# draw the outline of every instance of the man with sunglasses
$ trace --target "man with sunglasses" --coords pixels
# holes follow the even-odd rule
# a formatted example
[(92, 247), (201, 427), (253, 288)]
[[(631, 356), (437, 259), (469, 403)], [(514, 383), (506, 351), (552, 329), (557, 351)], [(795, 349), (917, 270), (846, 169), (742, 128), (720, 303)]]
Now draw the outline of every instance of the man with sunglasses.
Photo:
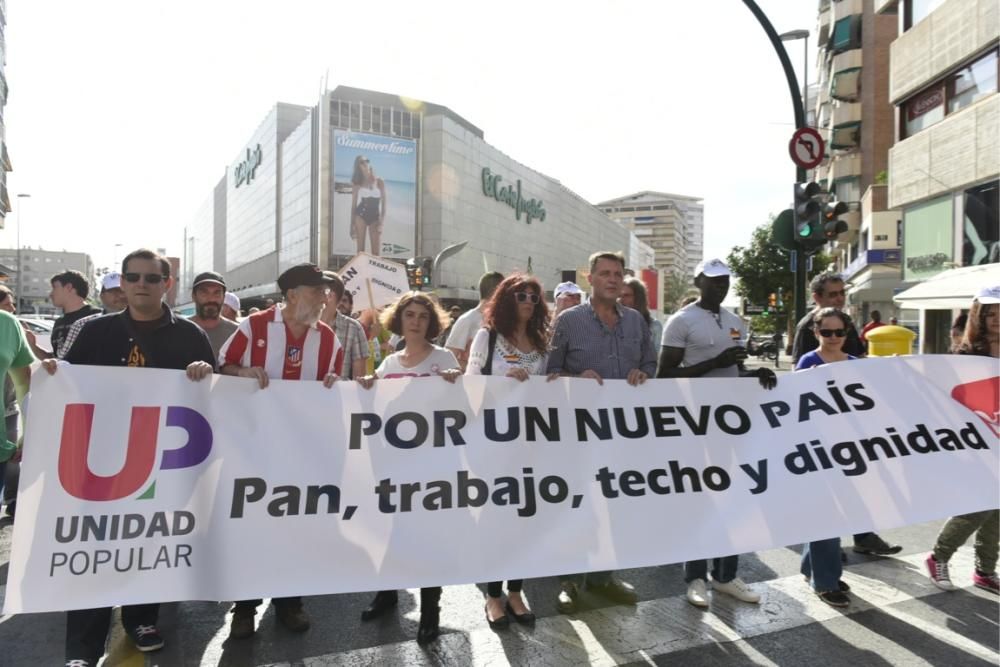
[[(277, 284), (284, 297), (284, 303), (253, 314), (243, 320), (236, 331), (220, 350), (219, 359), (222, 374), (255, 379), (261, 389), (266, 389), (270, 379), (320, 381), (328, 388), (337, 380), (343, 366), (344, 352), (333, 329), (321, 319), (335, 274), (327, 275), (316, 264), (304, 263), (291, 267), (278, 277)], [(303, 632), (309, 629), (310, 621), (299, 596), (272, 599), (278, 621), (290, 631)], [(256, 609), (263, 599), (235, 601), (230, 627), (229, 639), (245, 639), (254, 635)]]
[(63, 315), (55, 321), (51, 334), (52, 353), (44, 356), (49, 358), (58, 357), (60, 352), (64, 345), (70, 329), (75, 322), (91, 315), (100, 313), (100, 310), (85, 301), (89, 293), (89, 285), (82, 273), (74, 270), (68, 270), (53, 276), (50, 280), (51, 288), (50, 299), (54, 306), (63, 310)]
[[(205, 332), (187, 319), (175, 316), (162, 300), (173, 284), (170, 274), (170, 262), (151, 250), (141, 249), (127, 254), (122, 264), (123, 288), (128, 305), (122, 312), (100, 316), (86, 323), (62, 362), (52, 359), (43, 360), (42, 365), (51, 374), (57, 373), (58, 363), (65, 363), (101, 366), (137, 367), (185, 370), (190, 380), (197, 381), (212, 375), (215, 363), (213, 352)], [(67, 663), (79, 667), (94, 667), (103, 655), (111, 622), (112, 608), (67, 611), (67, 627), (65, 648)], [(122, 606), (121, 619), (126, 632), (139, 651), (148, 652), (162, 649), (164, 642), (157, 628), (159, 603)]]
[[(837, 273), (825, 272), (814, 277), (809, 285), (816, 308), (807, 314), (797, 325), (792, 354), (794, 367), (803, 355), (818, 348), (819, 344), (814, 332), (813, 323), (814, 316), (823, 308), (836, 308), (842, 311), (846, 302), (846, 291), (844, 281)], [(902, 546), (889, 544), (874, 532), (854, 534), (854, 552), (861, 554), (883, 556), (895, 555), (902, 551)], [(853, 323), (847, 321), (846, 336), (842, 349), (845, 353), (858, 358), (865, 356), (865, 347)]]
[[(813, 318), (817, 312), (823, 308), (832, 307), (842, 311), (846, 302), (846, 291), (844, 281), (837, 273), (825, 272), (814, 277), (809, 286), (816, 307), (798, 322), (792, 352), (794, 366), (802, 355), (819, 347), (813, 328)], [(854, 325), (850, 323), (848, 327), (848, 333), (842, 351), (856, 357), (865, 356), (865, 348)]]

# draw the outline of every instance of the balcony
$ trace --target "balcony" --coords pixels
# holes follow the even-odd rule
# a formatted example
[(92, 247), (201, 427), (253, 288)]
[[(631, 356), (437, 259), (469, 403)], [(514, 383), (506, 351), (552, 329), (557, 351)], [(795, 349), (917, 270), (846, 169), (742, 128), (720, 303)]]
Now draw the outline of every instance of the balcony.
[(862, 64), (862, 49), (852, 49), (832, 56), (829, 96), (834, 99), (844, 101), (855, 101), (859, 93), (859, 87)]
[(861, 104), (857, 102), (838, 102), (833, 105), (831, 116), (832, 127), (836, 129), (842, 127), (852, 124), (860, 123), (862, 119), (862, 111)]
[(850, 154), (836, 156), (833, 158), (829, 173), (830, 180), (834, 183), (844, 180), (860, 178), (861, 172), (861, 155), (858, 153), (848, 153)]
[(831, 12), (831, 23), (835, 24), (839, 21), (850, 16), (859, 15), (863, 13), (863, 4), (862, 0), (836, 0), (832, 3)]
[(862, 216), (865, 221), (869, 220), (874, 213), (884, 212), (888, 210), (888, 189), (887, 185), (881, 184), (872, 184), (865, 192), (861, 199)]

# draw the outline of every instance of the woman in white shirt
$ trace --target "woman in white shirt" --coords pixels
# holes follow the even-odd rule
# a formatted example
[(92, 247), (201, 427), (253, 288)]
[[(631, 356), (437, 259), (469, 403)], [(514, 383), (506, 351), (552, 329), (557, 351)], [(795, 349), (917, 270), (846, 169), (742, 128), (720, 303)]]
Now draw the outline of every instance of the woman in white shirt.
[[(366, 389), (371, 388), (376, 380), (437, 375), (452, 383), (461, 375), (458, 362), (451, 352), (430, 342), (441, 333), (443, 324), (448, 321), (448, 316), (432, 298), (420, 292), (408, 292), (382, 314), (381, 321), (383, 326), (406, 341), (405, 348), (386, 357), (377, 368), (374, 375), (365, 376), (357, 381)], [(417, 637), (418, 644), (425, 645), (439, 637), (439, 622), (441, 587), (421, 588), (420, 619)], [(399, 592), (393, 590), (379, 591), (372, 602), (362, 613), (362, 621), (376, 619), (397, 605)]]
[[(470, 347), (468, 364), (465, 373), (469, 375), (481, 374), (511, 377), (521, 381), (527, 380), (530, 375), (545, 375), (550, 333), (550, 318), (540, 283), (533, 277), (521, 274), (512, 274), (502, 281), (483, 308), (483, 327), (477, 332)], [(531, 624), (536, 618), (528, 608), (522, 596), (522, 580), (509, 580), (506, 605), (502, 601), (502, 581), (490, 582), (487, 586), (488, 595), (485, 605), (485, 616), (491, 628), (499, 629), (509, 626), (508, 612), (518, 623)]]

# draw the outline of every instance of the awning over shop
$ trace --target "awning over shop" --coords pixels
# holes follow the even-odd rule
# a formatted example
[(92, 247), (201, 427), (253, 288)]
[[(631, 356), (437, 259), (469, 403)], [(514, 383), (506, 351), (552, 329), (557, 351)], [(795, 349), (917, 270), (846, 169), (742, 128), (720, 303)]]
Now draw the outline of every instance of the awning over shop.
[(903, 308), (920, 309), (954, 309), (967, 308), (971, 305), (974, 295), (985, 287), (1000, 285), (1000, 264), (995, 263), (947, 270), (895, 295), (893, 300)]

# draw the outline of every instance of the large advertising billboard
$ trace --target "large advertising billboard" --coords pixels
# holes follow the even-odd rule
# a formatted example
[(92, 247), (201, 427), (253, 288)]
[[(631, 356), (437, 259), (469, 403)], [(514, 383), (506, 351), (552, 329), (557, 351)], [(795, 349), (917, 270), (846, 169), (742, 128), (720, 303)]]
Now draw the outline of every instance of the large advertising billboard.
[(331, 254), (349, 256), (362, 252), (392, 258), (409, 258), (415, 254), (417, 156), (416, 141), (379, 135), (335, 129), (332, 134), (332, 177)]

